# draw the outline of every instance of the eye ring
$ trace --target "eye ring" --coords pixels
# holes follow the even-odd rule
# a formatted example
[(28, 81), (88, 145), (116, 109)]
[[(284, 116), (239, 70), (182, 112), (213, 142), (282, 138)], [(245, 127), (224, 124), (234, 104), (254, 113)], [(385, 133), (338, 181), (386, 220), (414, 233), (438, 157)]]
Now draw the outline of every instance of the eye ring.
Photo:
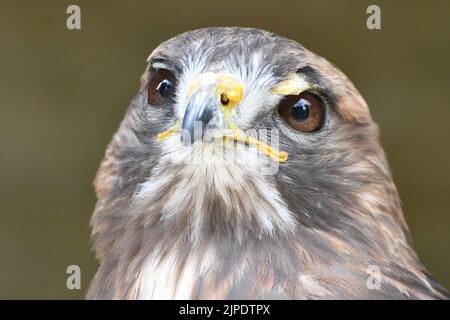
[(176, 79), (174, 74), (170, 71), (166, 69), (157, 69), (151, 72), (152, 75), (148, 84), (147, 90), (148, 96), (148, 103), (153, 106), (161, 106), (165, 104), (169, 100), (173, 99), (176, 87)]
[(290, 127), (298, 131), (306, 133), (311, 133), (320, 130), (324, 124), (325, 116), (325, 109), (323, 101), (319, 96), (311, 92), (306, 91), (296, 95), (287, 95), (280, 103), (278, 109), (278, 113)]

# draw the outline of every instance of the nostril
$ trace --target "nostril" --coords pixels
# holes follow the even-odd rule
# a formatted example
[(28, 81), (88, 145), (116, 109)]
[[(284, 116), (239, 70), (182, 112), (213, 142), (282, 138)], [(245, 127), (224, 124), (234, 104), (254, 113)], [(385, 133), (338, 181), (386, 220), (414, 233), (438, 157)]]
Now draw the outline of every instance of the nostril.
[(222, 93), (221, 96), (221, 102), (224, 106), (228, 105), (228, 104), (230, 100), (228, 97), (225, 93)]

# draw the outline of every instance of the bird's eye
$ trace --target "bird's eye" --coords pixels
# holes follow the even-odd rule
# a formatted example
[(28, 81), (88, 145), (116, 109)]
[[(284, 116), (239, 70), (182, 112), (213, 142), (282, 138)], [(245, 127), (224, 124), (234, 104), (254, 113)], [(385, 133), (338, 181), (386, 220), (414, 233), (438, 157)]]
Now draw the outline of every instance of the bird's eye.
[(285, 97), (280, 103), (278, 110), (279, 115), (293, 128), (302, 132), (313, 132), (319, 130), (323, 125), (325, 117), (325, 111), (322, 100), (314, 94), (309, 92), (304, 92), (298, 95), (290, 95)]
[(160, 106), (164, 104), (168, 100), (172, 98), (175, 92), (176, 80), (174, 75), (171, 71), (164, 69), (159, 69), (154, 72), (152, 77), (149, 82), (148, 87), (148, 104), (155, 106)]

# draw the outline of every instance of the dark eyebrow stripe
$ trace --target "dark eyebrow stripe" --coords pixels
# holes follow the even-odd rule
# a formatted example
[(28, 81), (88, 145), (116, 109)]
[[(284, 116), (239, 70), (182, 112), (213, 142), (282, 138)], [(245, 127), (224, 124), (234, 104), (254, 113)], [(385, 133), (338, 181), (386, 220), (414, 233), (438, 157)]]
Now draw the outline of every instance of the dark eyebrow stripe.
[(322, 78), (319, 73), (315, 69), (310, 66), (307, 65), (307, 66), (302, 67), (297, 70), (297, 73), (301, 73), (303, 75), (309, 80), (312, 82), (313, 82), (318, 85), (320, 85), (322, 81)]
[(178, 65), (174, 64), (170, 61), (169, 60), (162, 57), (154, 57), (156, 58), (152, 58), (148, 63), (151, 68), (154, 64), (155, 64), (159, 63), (164, 65), (167, 66), (168, 69), (173, 71), (180, 72), (181, 70)]
[(149, 62), (149, 64), (153, 64), (157, 63), (168, 64), (166, 59), (162, 58), (152, 58)]
[(320, 94), (328, 103), (334, 110), (338, 104), (338, 98), (331, 88), (331, 86), (327, 85), (327, 79), (320, 75), (318, 71), (312, 67), (307, 65), (298, 69), (297, 72), (305, 76), (308, 81), (313, 83), (315, 88)]

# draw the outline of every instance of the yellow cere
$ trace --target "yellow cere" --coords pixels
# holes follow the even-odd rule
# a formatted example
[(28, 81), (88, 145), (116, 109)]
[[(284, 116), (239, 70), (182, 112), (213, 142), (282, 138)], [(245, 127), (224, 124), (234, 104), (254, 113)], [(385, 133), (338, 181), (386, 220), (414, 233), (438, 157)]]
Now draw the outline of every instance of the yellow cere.
[(295, 73), (296, 74), (291, 74), (288, 79), (283, 81), (276, 86), (273, 90), (274, 94), (287, 95), (297, 95), (303, 92), (312, 88), (311, 84), (306, 81), (302, 75)]
[(220, 73), (206, 72), (199, 75), (197, 79), (191, 84), (188, 91), (188, 95), (191, 96), (201, 87), (209, 83), (217, 83), (216, 88), (216, 92), (219, 97), (222, 94), (226, 94), (227, 98), (230, 100), (229, 107), (234, 107), (237, 103), (241, 101), (244, 95), (244, 91), (243, 86), (240, 82), (236, 81), (231, 75), (224, 73)]
[(217, 95), (225, 94), (229, 101), (226, 107), (233, 108), (243, 99), (244, 93), (243, 85), (239, 82), (233, 79), (230, 75), (224, 74), (219, 74), (218, 76), (219, 80), (217, 86)]

